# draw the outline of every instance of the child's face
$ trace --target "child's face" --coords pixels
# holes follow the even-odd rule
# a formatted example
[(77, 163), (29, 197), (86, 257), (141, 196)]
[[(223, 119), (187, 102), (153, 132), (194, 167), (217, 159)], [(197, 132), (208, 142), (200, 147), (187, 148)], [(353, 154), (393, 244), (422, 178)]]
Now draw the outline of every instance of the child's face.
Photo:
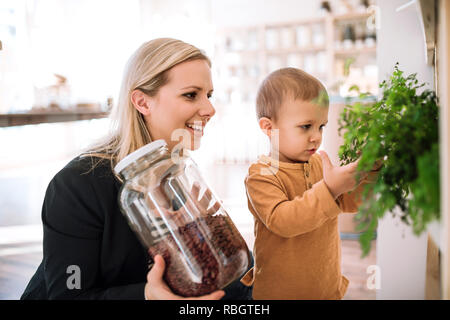
[(283, 103), (277, 114), (277, 120), (271, 121), (272, 129), (278, 129), (279, 139), (279, 161), (292, 162), (308, 161), (310, 157), (314, 154), (321, 145), (322, 139), (323, 127), (328, 123), (328, 107), (315, 104), (311, 102), (290, 99), (286, 99)]

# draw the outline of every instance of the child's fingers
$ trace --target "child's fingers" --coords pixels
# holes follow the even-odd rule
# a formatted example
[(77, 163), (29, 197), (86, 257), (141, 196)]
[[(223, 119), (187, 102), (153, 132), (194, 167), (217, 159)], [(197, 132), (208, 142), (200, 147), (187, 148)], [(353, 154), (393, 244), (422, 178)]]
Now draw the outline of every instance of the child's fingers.
[(383, 165), (383, 161), (384, 160), (380, 159), (376, 161), (372, 169), (372, 171), (378, 171)]
[(326, 170), (332, 169), (333, 165), (330, 160), (328, 154), (324, 151), (320, 151), (319, 154), (321, 156), (322, 160), (323, 168)]
[(354, 171), (355, 171), (359, 163), (360, 159), (357, 160), (346, 165), (343, 167), (346, 168), (347, 170)]

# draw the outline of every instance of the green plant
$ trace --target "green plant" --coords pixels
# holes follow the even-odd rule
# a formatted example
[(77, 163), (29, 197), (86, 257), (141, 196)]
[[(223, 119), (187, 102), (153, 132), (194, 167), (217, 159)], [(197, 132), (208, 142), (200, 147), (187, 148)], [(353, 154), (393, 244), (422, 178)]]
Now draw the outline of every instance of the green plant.
[[(360, 93), (358, 102), (347, 104), (339, 119), (339, 132), (344, 138), (344, 143), (338, 152), (342, 165), (359, 159), (358, 173), (370, 171), (377, 160), (384, 160), (375, 183), (366, 185), (363, 192), (362, 203), (355, 218), (358, 223), (357, 230), (362, 231), (359, 239), (364, 257), (370, 252), (370, 245), (375, 233), (379, 219), (388, 211), (395, 216), (397, 211), (402, 221), (412, 227), (414, 234), (419, 235), (425, 230), (428, 223), (434, 220), (439, 220), (440, 210), (439, 157), (438, 130), (438, 102), (434, 91), (422, 88), (425, 84), (419, 84), (415, 73), (405, 77), (397, 64), (389, 80), (381, 82), (382, 97), (377, 101), (367, 102), (368, 94)], [(354, 85), (353, 90), (360, 90)]]

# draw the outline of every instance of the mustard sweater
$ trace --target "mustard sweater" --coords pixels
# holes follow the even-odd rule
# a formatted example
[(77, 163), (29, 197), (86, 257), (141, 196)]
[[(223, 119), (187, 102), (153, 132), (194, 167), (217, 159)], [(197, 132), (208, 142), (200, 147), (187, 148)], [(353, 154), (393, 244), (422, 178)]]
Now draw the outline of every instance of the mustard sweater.
[(307, 163), (294, 163), (278, 162), (278, 171), (274, 161), (266, 156), (260, 156), (259, 161), (251, 165), (245, 181), (249, 209), (254, 217), (254, 229), (255, 239), (253, 252), (255, 261), (254, 267), (240, 281), (248, 286), (253, 284), (253, 299), (342, 299), (347, 289), (349, 280), (341, 274), (341, 245), (338, 227), (338, 214), (342, 212), (356, 212), (361, 198), (364, 183), (369, 182), (368, 178), (349, 194), (343, 194), (334, 200), (323, 179), (322, 162), (320, 155), (314, 154)]

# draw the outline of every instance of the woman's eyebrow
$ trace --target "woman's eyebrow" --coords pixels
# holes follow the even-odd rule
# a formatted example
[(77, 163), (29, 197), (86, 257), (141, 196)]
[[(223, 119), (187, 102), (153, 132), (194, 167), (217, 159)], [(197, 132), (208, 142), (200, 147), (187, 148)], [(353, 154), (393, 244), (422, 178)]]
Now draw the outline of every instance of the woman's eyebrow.
[(202, 90), (202, 88), (197, 86), (188, 86), (183, 88), (179, 89), (181, 90), (190, 89)]
[[(197, 86), (193, 85), (195, 86), (189, 86), (179, 89), (181, 90), (194, 89), (200, 91), (204, 90), (203, 89), (202, 87)], [(208, 93), (212, 93), (214, 90), (215, 89), (210, 89), (212, 90), (208, 91)]]

